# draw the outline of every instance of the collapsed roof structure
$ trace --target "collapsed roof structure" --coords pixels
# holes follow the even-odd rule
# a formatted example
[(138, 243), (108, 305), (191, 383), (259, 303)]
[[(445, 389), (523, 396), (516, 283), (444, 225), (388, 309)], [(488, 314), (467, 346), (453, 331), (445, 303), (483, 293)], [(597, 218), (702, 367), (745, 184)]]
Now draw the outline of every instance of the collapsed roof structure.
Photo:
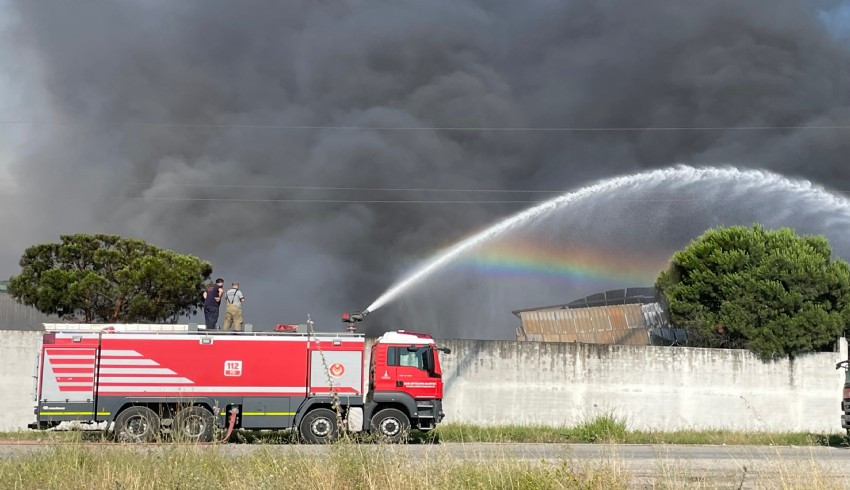
[(517, 310), (512, 312), (521, 320), (521, 325), (517, 328), (516, 337), (519, 341), (571, 342), (628, 345), (672, 345), (684, 343), (686, 339), (685, 330), (670, 325), (666, 309), (654, 287), (638, 287), (611, 290), (595, 294), (564, 304)]

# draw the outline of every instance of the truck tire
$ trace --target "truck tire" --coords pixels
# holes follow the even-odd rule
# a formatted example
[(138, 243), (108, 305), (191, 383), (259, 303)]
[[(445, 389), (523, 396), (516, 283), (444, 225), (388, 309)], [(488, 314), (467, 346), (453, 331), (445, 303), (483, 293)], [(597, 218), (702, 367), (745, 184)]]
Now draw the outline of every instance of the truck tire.
[(381, 442), (396, 443), (407, 442), (411, 427), (409, 419), (405, 413), (397, 409), (392, 408), (389, 408), (378, 411), (372, 418), (370, 423), (371, 431)]
[(213, 414), (206, 409), (200, 406), (192, 406), (181, 409), (177, 412), (174, 418), (173, 436), (176, 441), (185, 442), (211, 442), (213, 439), (215, 420)]
[(140, 406), (132, 406), (121, 412), (117, 417), (115, 422), (114, 433), (117, 440), (123, 442), (153, 442), (160, 435), (160, 419), (155, 412), (146, 407)]
[(303, 418), (299, 426), (299, 431), (304, 441), (311, 444), (326, 444), (334, 442), (338, 438), (339, 432), (339, 427), (337, 421), (337, 416), (335, 412), (329, 409), (323, 408), (317, 408), (307, 413)]

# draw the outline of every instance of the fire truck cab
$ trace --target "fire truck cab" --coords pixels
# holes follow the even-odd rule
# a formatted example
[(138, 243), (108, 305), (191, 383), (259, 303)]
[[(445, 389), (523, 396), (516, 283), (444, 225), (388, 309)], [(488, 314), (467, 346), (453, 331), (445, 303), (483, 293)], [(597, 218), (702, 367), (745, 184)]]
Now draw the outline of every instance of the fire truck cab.
[(369, 432), (388, 442), (405, 441), (410, 429), (431, 430), (443, 419), (442, 402), (443, 383), (439, 352), (431, 336), (401, 331), (387, 333), (373, 342), (369, 364), (368, 390), (364, 390), (365, 337), (358, 333), (243, 332), (198, 331), (187, 325), (85, 325), (47, 324), (37, 359), (33, 429), (48, 429), (64, 421), (107, 422), (117, 439), (130, 442), (149, 442), (166, 435), (179, 440), (212, 442), (216, 429), (295, 429), (306, 443), (326, 443), (334, 441), (342, 431)]

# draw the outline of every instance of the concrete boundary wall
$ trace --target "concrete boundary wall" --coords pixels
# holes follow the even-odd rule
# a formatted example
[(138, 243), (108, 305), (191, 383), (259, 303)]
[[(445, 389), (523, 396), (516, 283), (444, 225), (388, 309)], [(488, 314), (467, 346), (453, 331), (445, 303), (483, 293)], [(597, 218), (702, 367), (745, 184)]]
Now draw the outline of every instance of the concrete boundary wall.
[(451, 340), (440, 343), (452, 348), (452, 356), (443, 356), (446, 421), (490, 425), (521, 424), (525, 425), (572, 426), (602, 414), (612, 414), (625, 420), (630, 428), (661, 430), (722, 428), (735, 430), (840, 432), (840, 405), (844, 374), (835, 370), (835, 363), (847, 357), (846, 342), (842, 340), (842, 352), (809, 354), (794, 360), (762, 361), (748, 351), (675, 347), (601, 345), (587, 344), (497, 341)]
[(0, 411), (3, 415), (0, 419), (0, 431), (25, 430), (27, 424), (35, 420), (33, 412), (34, 406), (33, 393), (36, 355), (38, 350), (38, 344), (43, 334), (41, 331), (20, 331), (0, 330)]
[[(442, 355), (444, 375), (446, 421), (485, 425), (530, 425), (571, 426), (603, 414), (612, 414), (626, 420), (630, 428), (662, 430), (721, 428), (737, 430), (841, 432), (839, 404), (844, 372), (834, 370), (835, 363), (848, 357), (845, 342), (841, 353), (822, 353), (803, 356), (793, 361), (782, 360), (765, 363), (746, 351), (673, 347), (596, 345), (586, 344), (499, 341), (449, 340), (437, 342), (452, 349), (452, 355)], [(23, 430), (33, 419), (32, 389), (34, 360), (41, 332), (0, 331), (0, 402), (4, 415), (0, 420), (0, 430)]]

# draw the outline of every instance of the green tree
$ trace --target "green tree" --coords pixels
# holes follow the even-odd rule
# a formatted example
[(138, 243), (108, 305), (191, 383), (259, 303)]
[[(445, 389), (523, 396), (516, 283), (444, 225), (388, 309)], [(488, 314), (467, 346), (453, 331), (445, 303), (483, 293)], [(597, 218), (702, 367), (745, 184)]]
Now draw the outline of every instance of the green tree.
[(831, 346), (845, 329), (850, 319), (850, 264), (840, 259), (832, 260), (829, 243), (824, 236), (799, 236), (791, 229), (768, 230), (758, 224), (750, 228), (739, 226), (711, 229), (673, 256), (669, 268), (658, 277), (656, 285), (666, 298), (673, 323), (688, 330), (690, 344), (711, 347), (746, 347), (766, 359), (822, 350)]
[(21, 303), (33, 306), (44, 313), (90, 322), (166, 322), (176, 320), (178, 316), (195, 312), (202, 303), (201, 292), (213, 269), (210, 264), (195, 257), (158, 248), (141, 240), (101, 234), (94, 235), (77, 234), (60, 236), (60, 242), (36, 245), (26, 249), (20, 261), (21, 273), (11, 278), (8, 288), (9, 293)]

